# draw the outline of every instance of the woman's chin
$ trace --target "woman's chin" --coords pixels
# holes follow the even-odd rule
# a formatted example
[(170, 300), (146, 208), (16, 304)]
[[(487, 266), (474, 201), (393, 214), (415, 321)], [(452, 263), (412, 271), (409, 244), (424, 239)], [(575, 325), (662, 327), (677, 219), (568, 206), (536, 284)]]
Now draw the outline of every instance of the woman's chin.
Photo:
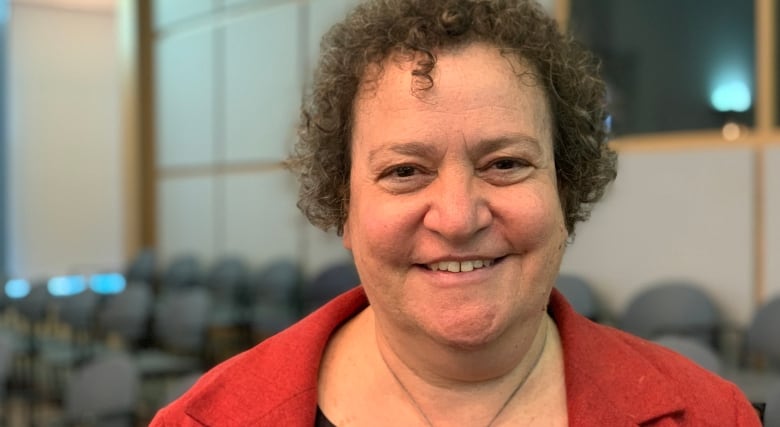
[(432, 325), (427, 331), (433, 338), (438, 343), (455, 349), (467, 351), (473, 351), (483, 349), (500, 336), (505, 328), (501, 327), (501, 323), (491, 312), (491, 315), (475, 317), (471, 316), (460, 316), (454, 319), (448, 319), (444, 320), (440, 323)]

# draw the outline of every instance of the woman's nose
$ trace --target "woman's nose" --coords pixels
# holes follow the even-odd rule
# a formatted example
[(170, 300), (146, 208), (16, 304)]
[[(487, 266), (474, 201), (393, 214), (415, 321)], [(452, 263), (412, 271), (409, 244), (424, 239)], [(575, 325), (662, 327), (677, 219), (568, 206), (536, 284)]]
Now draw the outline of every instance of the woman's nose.
[(493, 219), (486, 196), (481, 192), (476, 178), (473, 174), (448, 176), (440, 174), (437, 178), (435, 184), (428, 187), (429, 206), (423, 220), (424, 226), (451, 241), (460, 241), (469, 239), (478, 232), (488, 227)]

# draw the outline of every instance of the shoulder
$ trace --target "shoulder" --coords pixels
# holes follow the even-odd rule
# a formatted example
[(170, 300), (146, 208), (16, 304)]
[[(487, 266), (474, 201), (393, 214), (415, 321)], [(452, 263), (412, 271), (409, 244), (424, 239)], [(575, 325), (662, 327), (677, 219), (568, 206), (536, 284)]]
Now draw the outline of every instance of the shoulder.
[(316, 407), (318, 370), (323, 351), (330, 337), (339, 326), (364, 308), (368, 304), (361, 288), (357, 288), (342, 295), (286, 330), (266, 340), (249, 350), (231, 358), (208, 371), (196, 384), (181, 397), (157, 413), (152, 426), (179, 425), (213, 425), (213, 421), (219, 421), (219, 425), (258, 425), (263, 418), (279, 421), (278, 417), (302, 412), (302, 408), (311, 409), (312, 423)]
[[(727, 425), (760, 425), (751, 405), (742, 392), (733, 384), (715, 374), (700, 367), (685, 357), (664, 347), (613, 328), (594, 323), (575, 313), (561, 295), (553, 295), (551, 307), (562, 338), (569, 408), (591, 417), (599, 414), (593, 412), (610, 412), (609, 416), (623, 416), (625, 420), (637, 423), (669, 418), (676, 419), (682, 425), (708, 425), (723, 422)], [(594, 393), (602, 403), (593, 405)]]
[(636, 382), (644, 378), (647, 384), (643, 388), (646, 401), (650, 401), (654, 396), (663, 393), (669, 396), (673, 395), (682, 410), (676, 413), (673, 417), (685, 425), (711, 425), (730, 420), (727, 424), (736, 426), (753, 425), (760, 425), (754, 409), (745, 395), (737, 386), (715, 373), (703, 368), (683, 355), (657, 344), (611, 328), (602, 327), (604, 334), (612, 335), (618, 343), (626, 346), (626, 352), (614, 356), (613, 362), (621, 366), (626, 378), (623, 389), (635, 386)]

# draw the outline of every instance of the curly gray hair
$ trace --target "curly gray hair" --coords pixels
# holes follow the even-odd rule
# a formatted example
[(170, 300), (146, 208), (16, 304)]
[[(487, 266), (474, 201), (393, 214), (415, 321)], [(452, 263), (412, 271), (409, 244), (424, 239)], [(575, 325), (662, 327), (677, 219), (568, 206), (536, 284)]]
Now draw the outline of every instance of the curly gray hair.
[(372, 0), (360, 5), (323, 37), (320, 60), (311, 92), (302, 107), (297, 144), (286, 165), (298, 176), (300, 187), (298, 206), (311, 223), (325, 230), (335, 227), (338, 234), (342, 234), (349, 203), (350, 156), (351, 134), (354, 98), (370, 64), (378, 66), (394, 52), (420, 53), (413, 74), (424, 88), (435, 85), (430, 73), (436, 65), (436, 51), (482, 41), (497, 46), (506, 54), (514, 55), (533, 68), (550, 103), (553, 122), (554, 154), (559, 196), (569, 234), (573, 236), (575, 224), (588, 218), (594, 203), (602, 197), (606, 187), (616, 176), (616, 155), (607, 145), (605, 84), (598, 74), (598, 64), (594, 57), (571, 37), (560, 33), (556, 23), (533, 0)]

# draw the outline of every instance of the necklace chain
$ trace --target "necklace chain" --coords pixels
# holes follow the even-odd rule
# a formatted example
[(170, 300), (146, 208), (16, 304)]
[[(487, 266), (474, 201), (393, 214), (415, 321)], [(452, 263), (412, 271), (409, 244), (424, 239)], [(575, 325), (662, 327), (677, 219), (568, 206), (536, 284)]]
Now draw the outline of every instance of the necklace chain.
[[(503, 412), (519, 391), (522, 388), (537, 366), (546, 347), (549, 324), (545, 325), (545, 331), (541, 348), (529, 370), (510, 394), (486, 426), (491, 427), (493, 424)], [(388, 363), (382, 351), (379, 351), (382, 360), (397, 384), (398, 384), (424, 421), (427, 426), (434, 427), (433, 424), (422, 408), (395, 372)]]

